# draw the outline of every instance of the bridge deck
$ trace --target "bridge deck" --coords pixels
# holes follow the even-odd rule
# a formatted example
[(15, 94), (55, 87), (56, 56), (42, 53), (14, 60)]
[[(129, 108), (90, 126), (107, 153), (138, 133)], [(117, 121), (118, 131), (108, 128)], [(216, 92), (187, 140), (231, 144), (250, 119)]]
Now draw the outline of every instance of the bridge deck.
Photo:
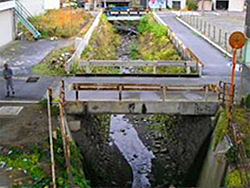
[(219, 105), (218, 94), (210, 90), (208, 86), (195, 85), (183, 86), (171, 86), (152, 84), (115, 84), (105, 83), (101, 84), (85, 83), (66, 83), (65, 96), (67, 113), (71, 114), (92, 113), (124, 113), (122, 114), (131, 113), (162, 113), (171, 114), (194, 115), (214, 115)]

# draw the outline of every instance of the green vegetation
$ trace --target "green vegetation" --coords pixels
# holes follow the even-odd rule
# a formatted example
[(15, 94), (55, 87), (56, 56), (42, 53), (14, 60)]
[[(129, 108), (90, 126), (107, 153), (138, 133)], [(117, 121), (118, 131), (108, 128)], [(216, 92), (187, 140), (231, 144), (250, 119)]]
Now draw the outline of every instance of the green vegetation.
[(193, 0), (187, 0), (186, 5), (188, 10), (197, 10), (198, 8), (198, 2)]
[[(21, 180), (16, 182), (14, 181), (12, 185), (14, 187), (36, 187), (38, 188), (43, 187), (47, 188), (51, 186), (50, 163), (49, 147), (47, 143), (46, 145), (38, 146), (37, 145), (30, 148), (21, 149), (17, 148), (12, 148), (8, 151), (12, 152), (2, 153), (0, 151), (0, 161), (7, 163), (5, 169), (10, 169), (12, 170), (6, 171), (11, 177), (15, 177), (15, 173), (16, 174), (20, 175), (17, 177)], [(57, 187), (61, 188), (65, 188), (70, 187), (67, 176), (62, 140), (61, 135), (59, 130), (57, 130), (57, 138), (54, 142), (54, 149), (56, 172), (56, 179)], [(71, 156), (70, 160), (71, 164), (71, 170), (73, 179), (73, 183), (74, 187), (80, 187), (85, 188), (89, 187), (89, 183), (86, 179), (83, 170), (83, 165), (82, 163), (83, 159), (78, 148), (71, 142), (70, 148)]]
[(250, 95), (249, 93), (246, 97), (245, 102), (246, 108), (250, 109)]
[[(139, 39), (139, 48), (138, 46), (139, 57), (144, 60), (181, 60), (181, 58), (168, 37), (167, 36), (167, 27), (160, 24), (156, 23), (152, 14), (148, 14), (148, 15), (143, 16), (140, 25), (138, 26), (138, 30), (140, 34)], [(185, 68), (181, 67), (175, 67), (171, 68), (167, 67), (161, 67), (157, 69), (157, 73), (163, 74), (166, 73), (183, 73), (185, 72)], [(150, 71), (152, 74), (152, 69), (151, 67), (149, 68), (143, 68), (143, 71), (148, 72), (146, 71)]]
[(111, 23), (109, 23), (105, 15), (102, 15), (100, 21), (99, 25), (94, 31), (90, 40), (89, 44), (83, 52), (82, 55), (82, 59), (87, 60), (94, 59), (98, 60), (102, 60), (107, 59), (112, 60), (116, 59), (116, 48), (120, 45), (121, 39), (121, 37), (117, 34), (116, 34), (114, 29)]
[(66, 74), (64, 67), (65, 62), (71, 57), (71, 54), (73, 54), (75, 50), (73, 46), (71, 46), (69, 47), (61, 48), (61, 49), (54, 51), (49, 55), (46, 57), (44, 61), (40, 63), (33, 67), (32, 72), (38, 75), (57, 76), (62, 76)]
[(172, 127), (178, 125), (179, 118), (177, 116), (161, 115), (151, 115), (150, 117), (145, 119), (148, 122), (150, 122), (148, 128), (148, 129), (153, 131), (156, 130), (160, 132), (164, 139), (165, 138), (170, 138), (168, 137), (172, 135), (171, 134)]
[[(62, 38), (68, 38), (79, 34), (80, 36), (84, 35), (86, 31), (84, 28), (89, 27), (89, 23), (90, 24), (92, 19), (91, 15), (79, 9), (60, 9), (56, 10), (50, 10), (45, 13), (45, 14), (37, 16), (34, 17), (34, 19), (30, 19), (31, 22), (34, 26), (36, 28), (41, 32), (43, 38), (48, 39), (51, 37)], [(27, 29), (24, 29), (24, 33), (27, 39), (32, 39), (32, 37), (31, 33), (29, 33)], [(21, 24), (19, 24), (19, 27), (21, 27)], [(81, 30), (84, 29), (84, 31)]]
[[(0, 154), (0, 161), (2, 161), (6, 162), (6, 166), (7, 168), (11, 168), (14, 173), (15, 170), (14, 174), (22, 172), (24, 177), (25, 181), (23, 181), (21, 185), (23, 186), (32, 187), (43, 187), (47, 185), (49, 185), (50, 181), (49, 176), (49, 172), (46, 172), (46, 166), (49, 165), (47, 160), (45, 159), (49, 157), (41, 150), (37, 148), (39, 147), (34, 147), (28, 150), (32, 152), (25, 152), (19, 149), (17, 149), (11, 148), (10, 151), (13, 151), (5, 154)], [(15, 184), (14, 182), (13, 187), (17, 187), (20, 186), (20, 181)]]
[(234, 170), (228, 174), (226, 178), (226, 182), (225, 180), (226, 187), (242, 187), (243, 185), (243, 181), (242, 183), (240, 171), (236, 170)]
[[(71, 156), (70, 157), (70, 162), (71, 166), (70, 167), (72, 174), (74, 187), (78, 186), (79, 187), (85, 188), (89, 187), (89, 182), (86, 180), (85, 175), (83, 171), (83, 162), (82, 164), (83, 159), (81, 155), (79, 150), (74, 143), (71, 143), (70, 148), (70, 152)], [(57, 137), (54, 150), (55, 152), (55, 161), (57, 169), (56, 175), (57, 177), (57, 181), (58, 187), (71, 187), (69, 182), (68, 181), (68, 175), (66, 171), (64, 154), (62, 138), (61, 133), (58, 129), (57, 132)]]
[(135, 39), (131, 41), (130, 48), (130, 55), (132, 60), (137, 60), (138, 58), (138, 48), (136, 44)]
[[(105, 15), (102, 15), (100, 21), (99, 25), (94, 31), (90, 40), (89, 44), (85, 49), (82, 54), (82, 58), (80, 59), (87, 60), (93, 59), (98, 60), (103, 60), (107, 59), (111, 60), (115, 60), (117, 56), (116, 52), (116, 48), (120, 45), (121, 41), (121, 39), (120, 35), (116, 34), (116, 33), (111, 23), (109, 23)], [(95, 67), (91, 69), (92, 74), (93, 73), (118, 73), (121, 71), (117, 68), (107, 67)], [(78, 72), (86, 73), (86, 68), (82, 67), (78, 67)]]
[(215, 131), (215, 136), (214, 149), (215, 149), (219, 142), (223, 140), (223, 139), (228, 133), (228, 121), (227, 117), (226, 110), (223, 110), (220, 114), (217, 125), (216, 124)]

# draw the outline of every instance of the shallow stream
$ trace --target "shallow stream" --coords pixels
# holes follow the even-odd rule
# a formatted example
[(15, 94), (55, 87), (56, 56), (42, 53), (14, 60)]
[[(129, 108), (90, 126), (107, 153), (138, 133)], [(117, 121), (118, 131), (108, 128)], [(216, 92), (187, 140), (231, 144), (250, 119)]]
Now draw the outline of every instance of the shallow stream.
[(133, 172), (133, 180), (132, 187), (150, 187), (150, 183), (147, 177), (147, 174), (151, 172), (151, 165), (152, 167), (151, 159), (154, 158), (153, 152), (148, 150), (144, 145), (140, 139), (135, 129), (132, 124), (129, 123), (129, 120), (124, 117), (124, 115), (112, 115), (111, 117), (110, 128), (110, 136), (111, 140), (110, 145), (115, 144), (118, 148), (131, 167)]

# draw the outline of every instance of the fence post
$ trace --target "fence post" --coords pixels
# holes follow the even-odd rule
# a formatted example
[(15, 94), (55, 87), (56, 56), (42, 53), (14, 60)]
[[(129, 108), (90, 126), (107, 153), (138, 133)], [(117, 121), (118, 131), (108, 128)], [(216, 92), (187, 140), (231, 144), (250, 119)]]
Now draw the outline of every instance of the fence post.
[(225, 43), (224, 43), (226, 51), (227, 51), (227, 44), (228, 40), (227, 42), (228, 34), (229, 33), (225, 32)]
[(210, 39), (210, 34), (211, 24), (209, 22), (208, 27), (208, 36)]
[(202, 27), (203, 23), (201, 18), (200, 23), (200, 31), (202, 31)]
[(153, 69), (153, 74), (156, 74), (157, 70), (156, 66), (154, 66)]
[(219, 29), (219, 41), (218, 42), (220, 46), (221, 43), (221, 29)]
[(163, 89), (162, 87), (163, 91), (163, 100), (165, 103), (166, 97), (166, 85), (163, 85)]
[(214, 42), (216, 39), (216, 29), (214, 25), (213, 27), (213, 36)]
[(118, 86), (119, 92), (119, 101), (122, 101), (122, 86), (120, 85)]
[(200, 28), (199, 27), (199, 18), (197, 16), (196, 23), (196, 29)]
[(56, 184), (55, 169), (54, 153), (53, 146), (52, 129), (51, 111), (51, 102), (52, 90), (50, 87), (47, 91), (47, 100), (48, 116), (49, 132), (50, 149), (51, 160), (51, 164), (52, 180), (53, 188), (56, 188)]
[(76, 101), (80, 100), (79, 99), (79, 88), (77, 83), (76, 85), (76, 89), (75, 87), (76, 93)]
[(206, 35), (206, 28), (207, 22), (205, 20), (204, 25), (204, 32)]

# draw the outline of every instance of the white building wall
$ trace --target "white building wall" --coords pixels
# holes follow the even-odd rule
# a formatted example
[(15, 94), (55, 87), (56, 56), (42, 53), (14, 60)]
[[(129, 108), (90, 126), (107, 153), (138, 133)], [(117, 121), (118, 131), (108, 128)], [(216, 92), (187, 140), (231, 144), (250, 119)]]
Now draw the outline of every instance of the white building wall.
[(244, 9), (244, 4), (245, 0), (229, 0), (229, 9), (227, 10), (232, 11), (243, 11)]
[(14, 39), (14, 14), (13, 9), (7, 9), (9, 10), (4, 10), (0, 11), (0, 25), (1, 23), (0, 32), (0, 47), (10, 42)]
[(33, 16), (45, 13), (44, 4), (44, 0), (19, 0), (24, 6)]
[(55, 9), (59, 9), (60, 7), (60, 0), (44, 0), (44, 9), (46, 10)]

